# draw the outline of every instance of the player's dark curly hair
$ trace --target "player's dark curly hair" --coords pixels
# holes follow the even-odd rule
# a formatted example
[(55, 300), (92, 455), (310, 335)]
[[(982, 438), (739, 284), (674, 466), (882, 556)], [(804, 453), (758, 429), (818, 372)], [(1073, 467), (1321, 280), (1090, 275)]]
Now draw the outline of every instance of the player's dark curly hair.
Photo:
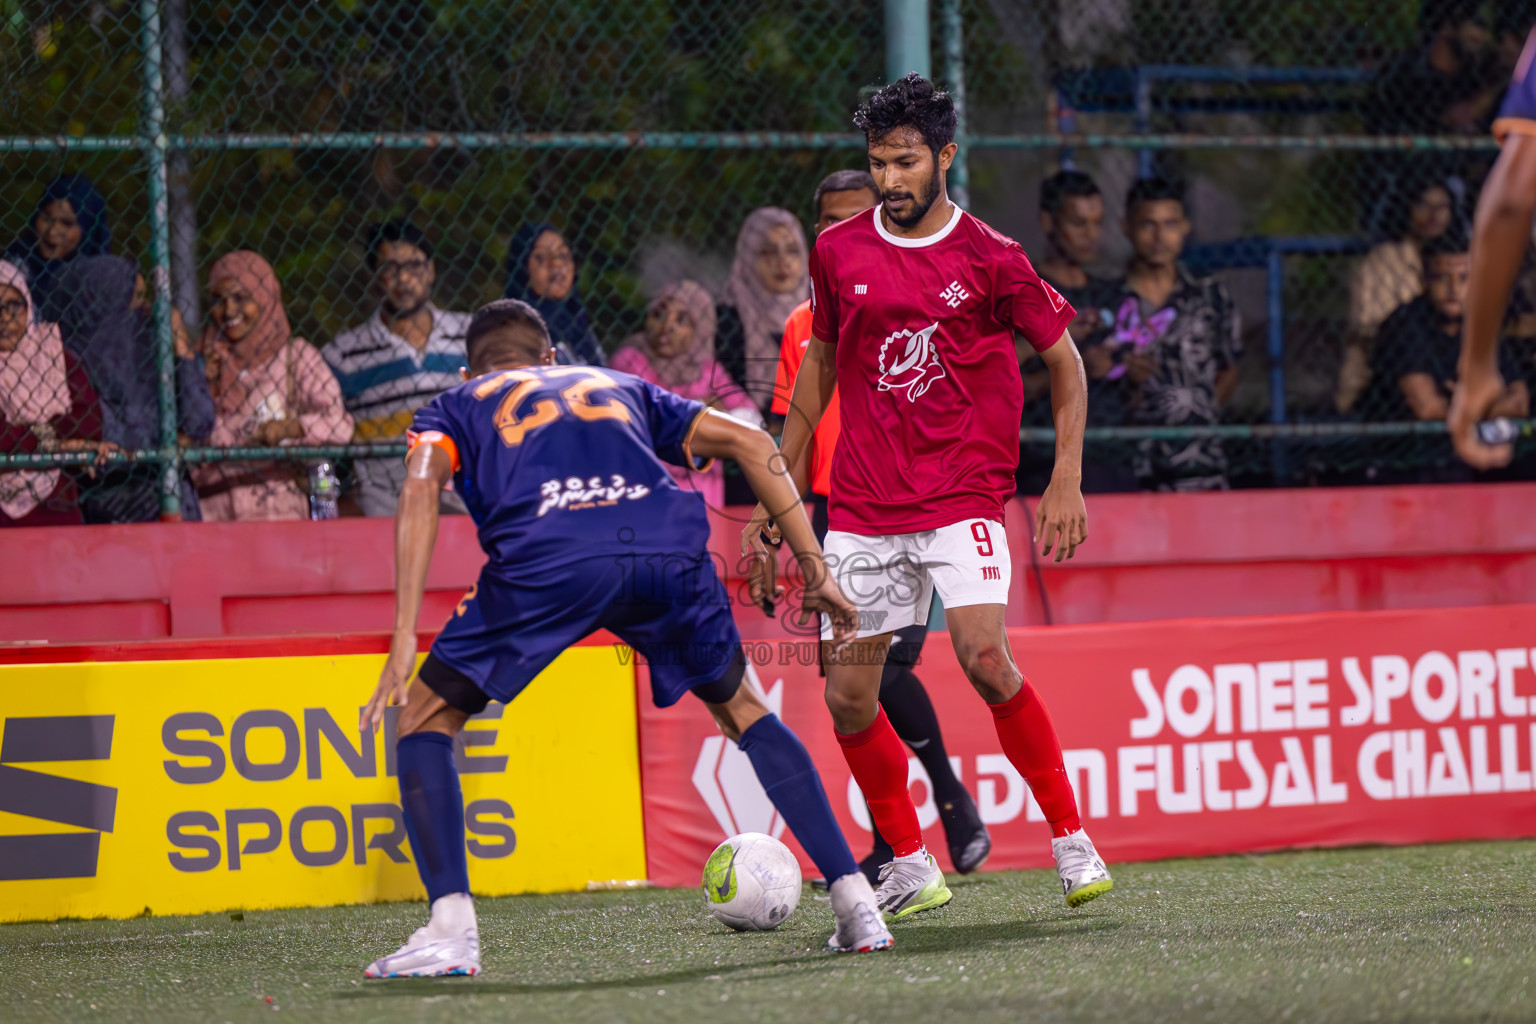
[(871, 95), (854, 113), (853, 122), (865, 135), (868, 142), (878, 142), (897, 129), (908, 128), (919, 132), (937, 160), (939, 151), (954, 140), (957, 124), (957, 113), (949, 93), (935, 89), (933, 83), (912, 71), (900, 79), (885, 86)]

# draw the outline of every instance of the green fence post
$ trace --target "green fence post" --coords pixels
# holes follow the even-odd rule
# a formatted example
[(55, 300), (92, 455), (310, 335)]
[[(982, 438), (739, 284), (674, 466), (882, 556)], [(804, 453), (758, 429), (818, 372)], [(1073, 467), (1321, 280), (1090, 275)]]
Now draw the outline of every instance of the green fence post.
[(948, 194), (954, 203), (964, 209), (970, 208), (968, 164), (969, 141), (966, 130), (966, 98), (964, 76), (963, 30), (961, 0), (941, 0), (940, 17), (946, 87), (953, 100), (957, 115), (956, 140), (958, 151), (947, 177)]
[(886, 60), (886, 78), (889, 83), (910, 72), (915, 71), (926, 78), (931, 78), (929, 7), (927, 0), (885, 0)]
[(141, 0), (142, 106), (140, 137), (147, 164), (154, 320), (159, 384), (160, 414), (161, 520), (177, 520), (180, 516), (181, 457), (178, 444), (175, 355), (171, 321), (168, 200), (166, 157), (168, 145), (164, 123), (164, 102), (161, 45), (161, 24), (158, 0)]

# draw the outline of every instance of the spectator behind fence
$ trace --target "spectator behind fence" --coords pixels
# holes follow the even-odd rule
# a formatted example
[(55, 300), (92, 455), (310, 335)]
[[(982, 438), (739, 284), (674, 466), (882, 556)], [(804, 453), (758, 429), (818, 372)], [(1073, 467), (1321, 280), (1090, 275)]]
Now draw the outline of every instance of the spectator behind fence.
[(749, 213), (738, 234), (732, 266), (718, 310), (717, 356), (733, 380), (740, 382), (760, 410), (766, 412), (771, 406), (784, 325), (791, 312), (809, 297), (808, 251), (802, 226), (792, 212), (776, 207), (761, 207)]
[[(346, 411), (336, 379), (319, 354), (305, 339), (293, 337), (281, 297), (281, 286), (268, 262), (253, 251), (232, 251), (218, 260), (209, 272), (209, 322), (202, 339), (219, 418), (210, 441), (214, 446), (345, 445), (353, 435), (353, 419)], [(211, 463), (200, 465), (195, 473), (206, 519), (212, 521), (302, 519), (309, 515), (304, 465), (291, 461), (256, 463)]]
[[(613, 356), (611, 367), (638, 377), (687, 398), (705, 403), (755, 425), (762, 423), (755, 404), (715, 360), (716, 313), (713, 299), (702, 285), (688, 279), (671, 284), (649, 304), (644, 332), (631, 336)], [(703, 473), (669, 465), (669, 470), (681, 488), (698, 492), (712, 509), (724, 505), (725, 480), (723, 466), (717, 461)]]
[[(1422, 0), (1418, 15), (1419, 43), (1384, 64), (1361, 111), (1368, 133), (1398, 135), (1479, 134), (1486, 132), (1508, 81), (1508, 71), (1501, 73), (1489, 30), (1481, 19), (1482, 0)], [(1392, 208), (1404, 203), (1416, 177), (1427, 174), (1464, 180), (1486, 161), (1480, 155), (1448, 150), (1364, 154), (1361, 161), (1360, 194), (1365, 226), (1374, 232), (1382, 230), (1392, 218)]]
[(1489, 11), (1489, 26), (1492, 39), (1491, 43), (1496, 76), (1507, 81), (1515, 72), (1536, 19), (1536, 0), (1492, 0)]
[[(0, 455), (95, 450), (104, 455), (112, 447), (101, 441), (102, 426), (97, 397), (79, 357), (64, 348), (58, 326), (37, 320), (24, 272), (9, 262), (0, 261)], [(73, 471), (54, 469), (0, 471), (0, 527), (80, 524), (82, 519)]]
[[(881, 193), (871, 174), (865, 169), (846, 169), (833, 172), (822, 179), (813, 195), (816, 236), (836, 224), (853, 218), (880, 205)], [(812, 310), (808, 299), (797, 306), (785, 322), (776, 374), (774, 396), (770, 408), (770, 432), (779, 437), (790, 411), (794, 385), (811, 339)], [(828, 513), (832, 460), (841, 425), (838, 393), (835, 389), (814, 432), (812, 444), (810, 493), (817, 498), (811, 510), (813, 525), (824, 534)]]
[(595, 335), (577, 287), (577, 265), (572, 250), (564, 236), (550, 223), (523, 225), (511, 238), (507, 260), (505, 297), (521, 300), (533, 306), (546, 321), (560, 364), (604, 366), (603, 351)]
[(1482, 0), (1422, 0), (1418, 14), (1419, 43), (1389, 60), (1377, 76), (1364, 110), (1368, 129), (1377, 134), (1411, 134), (1472, 133), (1487, 125), (1506, 84), (1497, 80), (1491, 33), (1481, 18)]
[[(1133, 257), (1115, 311), (1115, 323), (1107, 340), (1115, 364), (1105, 379), (1124, 379), (1128, 420), (1144, 426), (1199, 426), (1219, 423), (1221, 407), (1235, 390), (1242, 346), (1238, 313), (1225, 288), (1210, 278), (1195, 278), (1179, 262), (1190, 228), (1182, 188), (1166, 180), (1156, 178), (1137, 181), (1128, 194), (1124, 227), (1133, 248)], [(1143, 489), (1166, 491), (1227, 489), (1227, 458), (1219, 439), (1140, 441), (1134, 461), (1137, 477)]]
[(1373, 246), (1351, 278), (1348, 331), (1335, 404), (1340, 412), (1349, 412), (1370, 379), (1370, 356), (1378, 330), (1390, 314), (1422, 293), (1423, 286), (1422, 247), (1460, 222), (1451, 188), (1441, 179), (1429, 178), (1413, 189), (1396, 214), (1391, 229), (1392, 240)]
[(91, 181), (82, 175), (65, 175), (56, 179), (46, 188), (25, 228), (4, 253), (4, 258), (22, 268), (27, 276), (34, 306), (43, 322), (57, 323), (66, 297), (55, 293), (62, 270), (75, 258), (109, 253), (111, 239), (104, 198)]
[[(57, 293), (68, 297), (60, 317), (64, 345), (80, 356), (101, 403), (104, 440), (127, 450), (157, 448), (161, 445), (158, 352), (155, 332), (138, 269), (126, 259), (98, 254), (73, 260), (57, 280)], [(157, 521), (161, 515), (162, 473), (154, 463), (113, 464), (82, 494), (81, 507), (86, 523), (124, 523)], [(175, 381), (179, 434), (200, 443), (213, 432), (215, 415), (203, 361), (193, 350), (178, 316), (173, 318)], [(197, 493), (184, 475), (179, 490), (182, 519), (194, 522), (201, 518)]]
[[(471, 315), (441, 310), (431, 302), (436, 270), (430, 243), (410, 221), (398, 220), (372, 226), (366, 259), (383, 299), (368, 321), (342, 332), (320, 352), (338, 380), (347, 410), (354, 417), (356, 441), (369, 442), (404, 437), (415, 411), (442, 392), (460, 384), (459, 368), (466, 366), (465, 335)], [(406, 468), (401, 458), (358, 459), (354, 464), (358, 482), (356, 499), (364, 515), (393, 517)], [(465, 513), (461, 499), (451, 491), (441, 492), (440, 511)]]
[(1104, 327), (1103, 311), (1119, 298), (1116, 282), (1091, 275), (1087, 268), (1098, 261), (1104, 228), (1105, 206), (1099, 187), (1089, 175), (1079, 171), (1061, 171), (1042, 182), (1039, 197), (1039, 224), (1048, 244), (1048, 254), (1036, 267), (1038, 273), (1064, 296), (1079, 313), (1069, 329), (1077, 342), (1089, 338)]
[[(1091, 275), (1086, 268), (1099, 260), (1106, 209), (1100, 189), (1091, 177), (1079, 171), (1062, 171), (1042, 182), (1039, 198), (1039, 222), (1048, 244), (1048, 256), (1037, 265), (1037, 271), (1079, 311), (1069, 329), (1080, 347), (1088, 378), (1088, 426), (1121, 426), (1125, 420), (1120, 381), (1106, 379), (1113, 368), (1113, 347), (1097, 344), (1105, 335), (1106, 322), (1120, 298), (1119, 283)], [(1135, 490), (1136, 481), (1127, 451), (1120, 444), (1097, 442), (1085, 446), (1082, 485), (1085, 493)], [(1054, 415), (1049, 398), (1049, 375), (1034, 350), (1017, 338), (1026, 400), (1023, 425), (1035, 428), (1054, 428)], [(1022, 493), (1040, 494), (1049, 483), (1054, 464), (1054, 449), (1048, 445), (1023, 446), (1017, 482)]]
[[(1451, 394), (1459, 374), (1461, 337), (1470, 264), (1467, 235), (1458, 226), (1430, 242), (1423, 251), (1423, 293), (1394, 312), (1380, 327), (1375, 354), (1376, 369), (1363, 408), (1368, 419), (1388, 422), (1445, 420)], [(1448, 438), (1414, 438), (1406, 464), (1378, 468), (1375, 478), (1382, 482), (1441, 482), (1470, 479), (1470, 470), (1453, 457)], [(1500, 346), (1500, 361), (1506, 389), (1490, 416), (1524, 418), (1529, 414), (1529, 390), (1506, 344)]]

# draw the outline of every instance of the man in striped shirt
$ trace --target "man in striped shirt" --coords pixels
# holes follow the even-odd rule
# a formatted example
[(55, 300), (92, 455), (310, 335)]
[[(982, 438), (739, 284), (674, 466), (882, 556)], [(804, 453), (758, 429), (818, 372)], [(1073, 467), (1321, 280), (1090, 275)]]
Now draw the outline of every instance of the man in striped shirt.
[[(373, 226), (366, 259), (382, 295), (381, 305), (366, 322), (343, 331), (321, 351), (340, 383), (346, 407), (355, 420), (355, 441), (366, 442), (404, 437), (416, 410), (460, 382), (459, 369), (466, 364), (465, 335), (471, 315), (438, 309), (430, 300), (436, 277), (431, 245), (417, 227), (403, 219)], [(354, 463), (358, 481), (357, 501), (366, 516), (393, 516), (405, 471), (404, 461), (398, 458), (362, 459)], [(457, 496), (445, 490), (442, 501), (443, 512), (465, 512)]]

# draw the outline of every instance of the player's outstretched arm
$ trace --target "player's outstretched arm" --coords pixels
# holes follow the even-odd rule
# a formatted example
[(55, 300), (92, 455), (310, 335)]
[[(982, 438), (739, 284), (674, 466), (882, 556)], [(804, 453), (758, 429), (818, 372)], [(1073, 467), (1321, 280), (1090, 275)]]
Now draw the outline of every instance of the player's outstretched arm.
[(365, 732), (374, 733), (383, 721), (385, 710), (391, 702), (403, 705), (414, 670), (417, 650), (416, 627), (423, 600), (426, 580), (439, 526), (439, 494), (452, 476), (452, 458), (438, 445), (420, 444), (407, 454), (407, 478), (402, 488), (396, 514), (396, 611), (389, 656), (375, 691), (363, 711), (361, 724)]
[(1055, 562), (1072, 557), (1077, 546), (1087, 540), (1087, 514), (1081, 491), (1082, 453), (1087, 404), (1086, 378), (1081, 357), (1069, 333), (1064, 331), (1059, 340), (1040, 355), (1049, 372), (1056, 441), (1055, 462), (1051, 481), (1037, 506), (1034, 541), (1042, 545), (1042, 555), (1049, 555), (1055, 546)]
[(1477, 207), (1471, 250), (1470, 278), (1466, 296), (1463, 345), (1458, 380), (1446, 419), (1457, 454), (1474, 467), (1484, 470), (1508, 464), (1513, 454), (1513, 445), (1487, 446), (1476, 435), (1477, 422), (1490, 417), (1506, 390), (1498, 368), (1497, 347), (1511, 290), (1530, 239), (1532, 219), (1536, 212), (1536, 136), (1515, 132), (1509, 136), (1485, 184)]
[[(857, 611), (841, 592), (827, 567), (800, 497), (801, 492), (790, 479), (783, 454), (765, 431), (712, 411), (701, 420), (692, 435), (689, 449), (691, 456), (734, 459), (742, 469), (766, 513), (776, 521), (781, 535), (796, 556), (806, 582), (801, 620), (803, 625), (811, 612), (826, 612), (833, 618), (835, 647), (839, 649), (857, 634)], [(765, 548), (757, 529), (751, 528), (743, 536), (743, 552), (760, 564), (772, 565), (773, 553)], [(774, 586), (771, 572), (753, 571), (753, 600), (761, 601)]]

